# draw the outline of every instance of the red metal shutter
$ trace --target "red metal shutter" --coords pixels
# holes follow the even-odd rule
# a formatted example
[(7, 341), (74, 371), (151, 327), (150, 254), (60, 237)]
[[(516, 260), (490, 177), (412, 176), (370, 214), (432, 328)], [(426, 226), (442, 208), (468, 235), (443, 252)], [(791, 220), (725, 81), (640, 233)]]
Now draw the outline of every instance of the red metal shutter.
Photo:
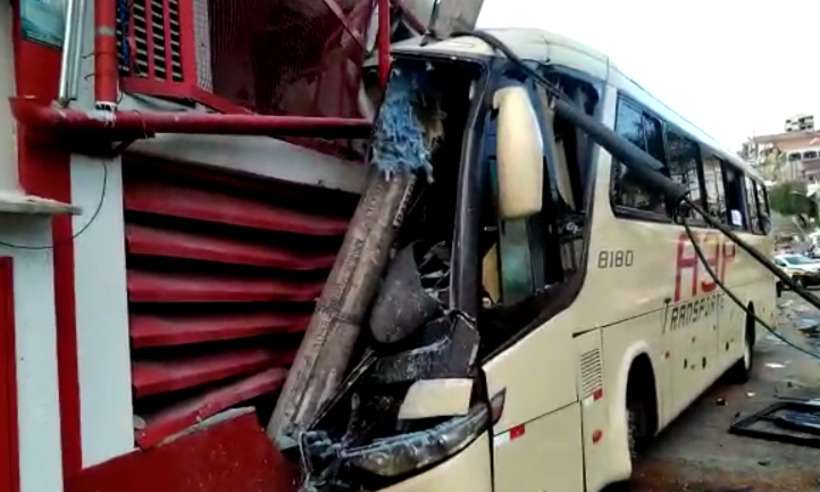
[(262, 414), (271, 411), (275, 392), (280, 388), (342, 239), (357, 199), (354, 195), (129, 155), (124, 160), (124, 189), (129, 307), (136, 442), (146, 448), (202, 419), (238, 404), (255, 404)]

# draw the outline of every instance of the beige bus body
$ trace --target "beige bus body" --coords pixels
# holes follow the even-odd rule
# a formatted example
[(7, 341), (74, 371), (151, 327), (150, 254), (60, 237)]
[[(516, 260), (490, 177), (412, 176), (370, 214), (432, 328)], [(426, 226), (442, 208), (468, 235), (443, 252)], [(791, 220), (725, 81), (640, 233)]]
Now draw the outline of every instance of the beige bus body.
[[(619, 218), (610, 203), (611, 155), (596, 145), (592, 159), (596, 172), (586, 275), (581, 291), (567, 308), (483, 364), (490, 396), (506, 391), (503, 413), (492, 429), (492, 444), (486, 434), (443, 463), (385, 490), (400, 492), (433, 491), (597, 491), (611, 483), (629, 478), (631, 471), (626, 409), (627, 382), (632, 368), (638, 367), (655, 382), (657, 430), (661, 430), (745, 353), (746, 315), (712, 283), (679, 225)], [(687, 121), (678, 116), (613, 67), (605, 56), (560, 37), (533, 30), (492, 31), (523, 58), (569, 67), (603, 83), (601, 121), (610, 128), (614, 127), (618, 95), (626, 94), (705, 145), (719, 157), (756, 179), (756, 173)], [(775, 282), (752, 258), (726, 241), (718, 231), (696, 227), (703, 248), (728, 285), (766, 321), (774, 320)], [(459, 38), (420, 46), (406, 46), (399, 49), (415, 53), (435, 52), (461, 56), (493, 56), (487, 45), (474, 38)], [(769, 236), (745, 234), (740, 235), (766, 255), (774, 246)], [(629, 253), (629, 268), (611, 257)]]

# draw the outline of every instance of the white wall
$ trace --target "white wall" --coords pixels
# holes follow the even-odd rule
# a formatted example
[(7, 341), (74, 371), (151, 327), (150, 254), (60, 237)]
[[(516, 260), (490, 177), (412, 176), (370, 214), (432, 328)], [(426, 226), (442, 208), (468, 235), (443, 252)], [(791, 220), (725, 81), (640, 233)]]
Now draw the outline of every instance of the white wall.
[[(73, 154), (71, 158), (71, 203), (81, 207), (83, 214), (73, 217), (73, 230), (75, 234), (88, 223), (100, 200), (104, 173), (103, 164), (107, 169), (107, 183), (102, 209), (91, 226), (74, 241), (74, 267), (82, 455), (82, 466), (88, 467), (128, 452), (134, 448), (131, 389), (131, 380), (125, 261), (124, 225), (120, 157), (104, 158)], [(87, 57), (80, 69), (79, 99), (75, 105), (88, 111), (93, 107), (93, 58)], [(93, 2), (87, 1), (83, 54), (93, 52)]]
[(0, 192), (18, 191), (17, 165), (16, 123), (11, 113), (8, 98), (15, 94), (13, 49), (12, 44), (12, 20), (11, 3), (6, 1), (0, 1)]
[(102, 210), (89, 228), (75, 240), (74, 250), (76, 315), (81, 422), (82, 458), (83, 467), (89, 467), (129, 451), (134, 447), (132, 411), (129, 339), (125, 266), (125, 249), (120, 159), (108, 160), (73, 154), (71, 161), (72, 203), (82, 207), (84, 213), (73, 218), (73, 229), (75, 233), (87, 223), (98, 204), (101, 195), (103, 178), (103, 162), (108, 171), (108, 180)]
[[(53, 259), (51, 250), (24, 250), (0, 245), (0, 256), (13, 258), (16, 361), (21, 492), (49, 492), (62, 490), (62, 478), (60, 412), (58, 392), (57, 349), (53, 275)], [(0, 241), (21, 245), (41, 246), (51, 244), (50, 217), (40, 217), (0, 214)]]

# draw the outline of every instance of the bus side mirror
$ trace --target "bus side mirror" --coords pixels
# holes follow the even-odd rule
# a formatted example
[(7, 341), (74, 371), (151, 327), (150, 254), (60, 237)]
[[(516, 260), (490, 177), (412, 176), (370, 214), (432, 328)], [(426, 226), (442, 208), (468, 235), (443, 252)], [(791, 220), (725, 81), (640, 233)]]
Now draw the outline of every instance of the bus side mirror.
[(499, 217), (504, 220), (518, 219), (535, 215), (541, 211), (543, 187), (543, 144), (541, 130), (533, 107), (526, 89), (522, 86), (511, 86), (497, 90), (494, 95), (494, 108), (498, 111), (497, 122), (497, 151), (498, 209)]

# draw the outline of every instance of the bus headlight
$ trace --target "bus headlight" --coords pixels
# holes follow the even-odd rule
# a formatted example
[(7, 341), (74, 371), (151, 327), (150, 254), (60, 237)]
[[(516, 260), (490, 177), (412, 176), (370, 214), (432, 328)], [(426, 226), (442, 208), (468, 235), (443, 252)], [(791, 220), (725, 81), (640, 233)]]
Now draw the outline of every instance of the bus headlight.
[(341, 458), (354, 467), (385, 477), (393, 477), (413, 471), (444, 460), (464, 448), (487, 428), (488, 420), (487, 407), (481, 404), (472, 407), (467, 415), (450, 419), (432, 428), (422, 431), (379, 439), (365, 446), (349, 449), (342, 452)]

